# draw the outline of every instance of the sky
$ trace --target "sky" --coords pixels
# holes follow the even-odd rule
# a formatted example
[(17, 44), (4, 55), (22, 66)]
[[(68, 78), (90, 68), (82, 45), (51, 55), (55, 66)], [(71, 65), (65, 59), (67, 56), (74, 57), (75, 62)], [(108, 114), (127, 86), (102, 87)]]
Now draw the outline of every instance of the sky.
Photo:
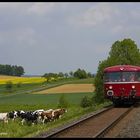
[(135, 41), (135, 42), (140, 50), (140, 3), (130, 2), (43, 2), (0, 2), (0, 64), (7, 64), (14, 65), (23, 66), (26, 75), (42, 75), (45, 73), (54, 72), (55, 73), (61, 72), (68, 73), (71, 71), (75, 71), (79, 68), (86, 70), (87, 72), (96, 73), (98, 68), (99, 62), (100, 61), (107, 59), (110, 50), (113, 43), (118, 40), (122, 40), (126, 38), (130, 38)]

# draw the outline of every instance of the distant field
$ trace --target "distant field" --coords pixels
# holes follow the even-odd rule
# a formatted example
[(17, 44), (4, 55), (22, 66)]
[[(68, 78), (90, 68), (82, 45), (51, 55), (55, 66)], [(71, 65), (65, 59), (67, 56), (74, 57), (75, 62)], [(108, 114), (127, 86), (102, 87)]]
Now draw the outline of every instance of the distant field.
[(55, 93), (75, 93), (90, 92), (94, 92), (95, 88), (93, 84), (67, 84), (63, 85), (56, 87), (44, 90), (37, 92), (39, 94), (40, 92), (40, 94)]
[(40, 83), (45, 81), (45, 78), (41, 77), (23, 77), (9, 76), (0, 75), (0, 84), (6, 84), (7, 81), (10, 81), (14, 84), (20, 83), (19, 82), (23, 84), (34, 83)]
[[(54, 81), (47, 83), (48, 82), (44, 83), (43, 82), (44, 78), (40, 77), (22, 77), (4, 76), (0, 76), (0, 112), (7, 112), (15, 110), (23, 110), (27, 111), (31, 110), (42, 109), (46, 110), (52, 108), (50, 109), (54, 109), (58, 108), (59, 101), (63, 94), (65, 97), (65, 99), (68, 103), (67, 109), (68, 111), (62, 118), (54, 122), (49, 122), (45, 125), (39, 124), (32, 126), (34, 125), (28, 125), (26, 124), (22, 126), (20, 120), (18, 119), (14, 122), (10, 120), (7, 126), (0, 122), (0, 130), (1, 134), (6, 134), (4, 135), (0, 135), (0, 137), (4, 137), (8, 138), (17, 137), (15, 138), (22, 137), (31, 137), (43, 132), (43, 131), (47, 131), (53, 128), (54, 128), (78, 118), (82, 115), (92, 111), (96, 110), (96, 106), (94, 106), (90, 108), (82, 108), (80, 105), (81, 101), (83, 97), (87, 96), (91, 98), (95, 94), (94, 89), (94, 84), (93, 86), (94, 79), (73, 79), (63, 79), (59, 81)], [(7, 91), (4, 84), (1, 84), (3, 79), (3, 83), (7, 81), (12, 81), (14, 84), (12, 90), (12, 92)], [(44, 87), (49, 89), (38, 92), (35, 93), (30, 91), (40, 88)], [(46, 91), (53, 91), (54, 94), (51, 93), (49, 94), (40, 93), (40, 92), (44, 92), (46, 93)], [(22, 82), (21, 87), (17, 87), (16, 83), (19, 83), (17, 82)], [(29, 92), (24, 93), (26, 92), (24, 91), (29, 91)], [(38, 83), (38, 82), (42, 82), (42, 83)], [(59, 90), (59, 94), (57, 94), (58, 92)]]

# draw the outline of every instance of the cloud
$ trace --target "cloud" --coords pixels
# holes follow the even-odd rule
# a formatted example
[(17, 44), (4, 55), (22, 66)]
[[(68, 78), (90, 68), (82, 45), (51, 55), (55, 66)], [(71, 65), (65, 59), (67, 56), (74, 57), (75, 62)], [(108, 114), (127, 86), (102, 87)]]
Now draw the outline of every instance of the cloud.
[(25, 11), (29, 14), (43, 15), (50, 14), (50, 13), (55, 11), (56, 13), (57, 10), (66, 9), (66, 8), (68, 4), (66, 3), (52, 2), (39, 2), (41, 3), (37, 2), (38, 3), (35, 2), (29, 5), (28, 6), (27, 11)]
[(139, 13), (139, 3), (131, 5), (124, 3), (80, 3), (60, 3), (46, 2), (48, 3), (34, 2), (23, 3), (17, 2), (12, 3), (0, 3), (0, 50), (0, 59), (1, 63), (6, 63), (23, 65), (26, 69), (26, 73), (42, 73), (48, 71), (65, 71), (70, 69), (73, 70), (80, 66), (89, 67), (90, 71), (94, 71), (97, 66), (98, 62), (107, 58), (109, 52), (113, 42), (119, 39), (126, 37), (133, 37), (139, 44), (139, 37), (140, 33), (139, 26), (140, 22)]
[(15, 12), (19, 13), (24, 12), (25, 13), (29, 5), (30, 7), (31, 3), (27, 3), (15, 2), (2, 2), (4, 3), (0, 3), (0, 9), (1, 13), (0, 14), (7, 13), (11, 12), (9, 13)]
[(71, 23), (83, 26), (95, 26), (103, 23), (103, 24), (107, 22), (110, 22), (112, 18), (114, 15), (119, 13), (119, 11), (118, 10), (113, 8), (109, 3), (97, 3), (97, 4), (91, 7), (82, 13), (78, 15), (74, 16), (76, 17), (71, 17), (71, 19), (69, 19)]
[(57, 4), (52, 2), (49, 2), (45, 3), (34, 3), (29, 7), (28, 7), (27, 11), (30, 15), (31, 14), (43, 15), (50, 12), (54, 10), (54, 8), (56, 5)]
[(15, 3), (11, 2), (7, 3), (3, 2), (5, 3), (0, 3), (0, 11), (2, 12), (6, 12), (8, 13), (10, 11), (18, 13), (21, 13), (27, 15), (44, 15), (52, 12), (53, 11), (54, 11), (61, 6), (61, 8), (64, 8), (66, 4), (62, 4), (54, 2), (27, 2), (23, 3), (19, 2), (13, 2)]
[(6, 31), (0, 31), (0, 42), (1, 46), (0, 47), (3, 47), (5, 44), (5, 47), (7, 47), (11, 44), (10, 48), (11, 46), (11, 48), (15, 46), (18, 46), (18, 48), (22, 46), (23, 48), (23, 46), (26, 47), (30, 47), (28, 46), (32, 47), (32, 46), (34, 47), (36, 43), (36, 33), (34, 29), (30, 28), (16, 28), (18, 29), (13, 29)]

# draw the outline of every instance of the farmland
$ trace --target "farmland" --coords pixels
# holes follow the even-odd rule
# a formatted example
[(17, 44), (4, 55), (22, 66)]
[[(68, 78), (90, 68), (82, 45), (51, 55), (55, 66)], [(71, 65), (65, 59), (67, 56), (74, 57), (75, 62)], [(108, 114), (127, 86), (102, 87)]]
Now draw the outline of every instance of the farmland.
[(36, 83), (40, 83), (45, 81), (45, 78), (41, 77), (21, 77), (11, 76), (7, 76), (1, 75), (0, 78), (0, 84), (6, 84), (6, 82), (11, 81), (12, 81), (13, 84), (16, 84), (20, 82), (20, 83), (25, 84)]
[[(73, 92), (65, 94), (64, 92), (58, 94), (53, 92), (53, 94), (48, 94), (33, 92), (20, 92), (16, 95), (17, 91), (22, 91), (20, 90), (27, 91), (32, 89), (32, 90), (37, 88), (42, 87), (49, 90), (54, 89), (51, 87), (58, 87), (62, 85), (68, 84), (68, 83), (73, 85), (74, 86), (73, 84), (77, 85), (82, 84), (80, 87), (87, 84), (91, 86), (93, 86), (93, 79), (85, 79), (81, 80), (73, 79), (69, 79), (51, 82), (51, 83), (42, 84), (42, 81), (37, 83), (38, 79), (42, 79), (38, 77), (35, 82), (35, 78), (29, 78), (31, 82), (24, 84), (19, 88), (18, 88), (14, 85), (15, 90), (14, 90), (10, 93), (4, 91), (4, 84), (1, 84), (1, 88), (3, 88), (3, 92), (1, 92), (0, 101), (0, 112), (8, 112), (14, 110), (23, 110), (27, 111), (31, 110), (42, 109), (46, 110), (51, 108), (54, 109), (58, 108), (59, 99), (63, 94), (68, 102), (68, 108), (67, 106), (68, 111), (69, 112), (65, 113), (63, 117), (57, 121), (53, 122), (49, 122), (45, 125), (39, 124), (32, 126), (33, 125), (28, 125), (26, 124), (22, 126), (18, 118), (14, 123), (10, 120), (8, 124), (4, 124), (0, 121), (0, 131), (1, 129), (0, 137), (32, 137), (38, 134), (56, 127), (64, 124), (75, 119), (77, 119), (82, 115), (95, 110), (99, 107), (95, 106), (88, 108), (84, 108), (80, 107), (80, 103), (82, 98), (85, 96), (92, 97), (94, 94), (94, 92), (82, 92), (80, 91), (79, 93)], [(27, 79), (22, 77), (27, 83)], [(105, 105), (103, 103), (100, 107), (100, 108)], [(17, 79), (15, 76), (15, 84)], [(5, 80), (4, 77), (3, 80)]]
[(94, 92), (95, 88), (93, 85), (94, 84), (64, 84), (66, 85), (61, 85), (61, 86), (49, 89), (47, 89), (36, 93), (40, 93), (42, 94), (45, 93), (43, 94), (50, 93), (77, 93), (90, 92)]
[[(54, 122), (49, 122), (46, 124), (45, 125), (39, 124), (32, 126), (34, 125), (28, 125), (26, 124), (22, 126), (20, 121), (17, 119), (14, 123), (12, 120), (7, 124), (0, 123), (0, 126), (1, 132), (5, 133), (7, 135), (1, 135), (1, 137), (32, 137), (39, 134), (43, 132), (57, 127), (67, 123), (75, 119), (77, 119), (82, 115), (87, 114), (85, 113), (91, 112), (103, 107), (106, 104), (103, 104), (99, 106), (95, 106), (91, 108), (81, 108), (79, 104), (80, 104), (81, 98), (86, 95), (90, 97), (95, 93), (68, 93), (64, 95), (68, 101), (69, 105), (67, 109), (69, 111), (63, 115), (62, 118)], [(44, 109), (46, 110), (51, 108), (54, 109), (58, 108), (57, 105), (58, 105), (58, 101), (60, 97), (63, 94), (59, 93), (61, 94), (28, 94), (16, 95), (9, 97), (4, 97), (0, 98), (0, 112), (7, 112), (13, 110), (24, 110), (26, 111), (40, 109)]]

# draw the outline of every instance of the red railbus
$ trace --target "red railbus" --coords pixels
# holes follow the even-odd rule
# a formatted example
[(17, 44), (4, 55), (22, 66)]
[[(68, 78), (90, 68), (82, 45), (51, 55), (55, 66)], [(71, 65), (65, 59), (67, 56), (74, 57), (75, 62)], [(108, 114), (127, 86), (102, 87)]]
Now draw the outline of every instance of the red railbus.
[(118, 65), (114, 66), (108, 67), (104, 69), (104, 90), (105, 98), (110, 99), (115, 105), (119, 105), (124, 103), (126, 102), (133, 103), (137, 101), (140, 101), (140, 68), (139, 66), (127, 65)]

